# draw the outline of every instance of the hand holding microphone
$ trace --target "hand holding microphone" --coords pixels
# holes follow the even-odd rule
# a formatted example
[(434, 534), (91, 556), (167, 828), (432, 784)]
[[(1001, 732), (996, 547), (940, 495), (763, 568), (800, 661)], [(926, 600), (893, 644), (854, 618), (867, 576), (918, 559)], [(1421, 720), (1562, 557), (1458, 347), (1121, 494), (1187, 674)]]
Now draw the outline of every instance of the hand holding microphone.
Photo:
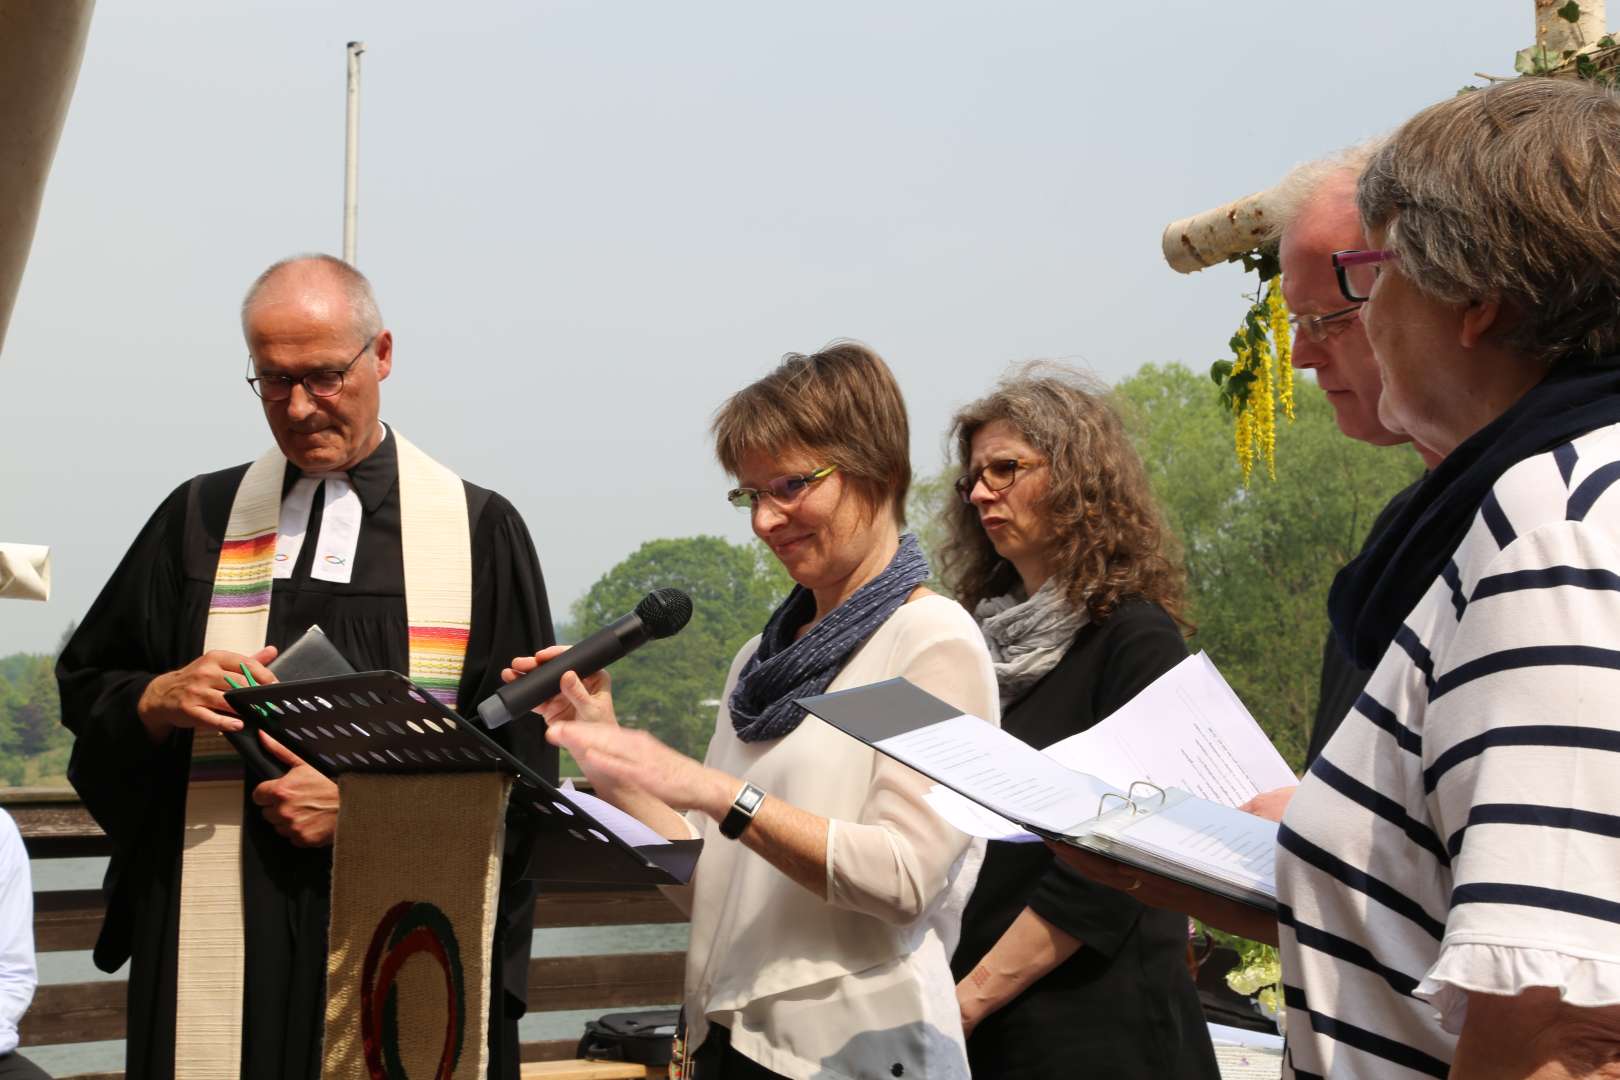
[(478, 705), (478, 715), (491, 731), (557, 695), (564, 675), (570, 671), (585, 679), (649, 641), (670, 636), (680, 631), (692, 616), (692, 600), (679, 589), (665, 588), (648, 593), (636, 606), (634, 611), (565, 650), (548, 656), (538, 654), (539, 666), (504, 686)]

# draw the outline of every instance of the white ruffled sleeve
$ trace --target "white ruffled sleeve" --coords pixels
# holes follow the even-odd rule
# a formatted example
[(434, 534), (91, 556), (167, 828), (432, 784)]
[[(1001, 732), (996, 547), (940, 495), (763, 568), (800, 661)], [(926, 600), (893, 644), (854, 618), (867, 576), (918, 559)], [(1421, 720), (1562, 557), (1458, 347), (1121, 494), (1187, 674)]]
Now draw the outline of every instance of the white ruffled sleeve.
[(1493, 559), (1458, 615), (1457, 629), (1435, 662), (1421, 738), (1429, 820), (1449, 851), (1449, 905), (1440, 952), (1414, 993), (1436, 1006), (1447, 1032), (1461, 1032), (1469, 991), (1512, 997), (1531, 987), (1551, 988), (1577, 1007), (1620, 1005), (1620, 935), (1615, 898), (1620, 895), (1620, 842), (1608, 823), (1620, 819), (1620, 787), (1614, 780), (1611, 748), (1620, 747), (1614, 702), (1620, 698), (1620, 668), (1601, 659), (1620, 638), (1620, 590), (1569, 588), (1566, 578), (1580, 568), (1616, 566), (1620, 551), (1608, 529), (1580, 519), (1544, 524), (1514, 539)]
[(1609, 960), (1574, 956), (1564, 951), (1509, 945), (1462, 943), (1443, 946), (1439, 959), (1413, 993), (1434, 1006), (1445, 1031), (1460, 1035), (1466, 1014), (1468, 991), (1513, 997), (1532, 987), (1557, 989), (1561, 1000), (1578, 1007), (1599, 1007), (1620, 1004), (1620, 964)]

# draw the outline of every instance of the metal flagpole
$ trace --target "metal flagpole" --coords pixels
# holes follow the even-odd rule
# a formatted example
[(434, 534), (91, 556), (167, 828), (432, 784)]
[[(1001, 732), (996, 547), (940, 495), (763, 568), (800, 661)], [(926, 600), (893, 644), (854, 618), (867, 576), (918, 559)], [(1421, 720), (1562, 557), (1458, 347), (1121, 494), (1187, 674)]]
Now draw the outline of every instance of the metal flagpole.
[(343, 227), (343, 259), (352, 265), (356, 265), (358, 198), (358, 157), (360, 89), (360, 56), (365, 50), (364, 42), (352, 41), (347, 43), (347, 109)]

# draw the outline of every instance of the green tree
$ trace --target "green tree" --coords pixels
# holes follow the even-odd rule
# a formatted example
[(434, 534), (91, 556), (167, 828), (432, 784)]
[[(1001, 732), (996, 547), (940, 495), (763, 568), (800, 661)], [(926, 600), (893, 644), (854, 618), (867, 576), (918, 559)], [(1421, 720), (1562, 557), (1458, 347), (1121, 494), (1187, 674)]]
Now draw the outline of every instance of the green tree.
[(1418, 476), (1423, 466), (1410, 447), (1374, 448), (1340, 434), (1325, 396), (1308, 381), (1296, 385), (1296, 422), (1279, 425), (1276, 482), (1265, 479), (1260, 469), (1246, 487), (1233, 455), (1231, 421), (1217, 405), (1210, 379), (1175, 364), (1146, 365), (1117, 388), (1159, 500), (1184, 551), (1190, 596), (1189, 615), (1199, 628), (1191, 646), (1206, 650), (1283, 754), (1297, 768), (1301, 765), (1317, 697), (1323, 639), (1327, 631), (1326, 596), (1335, 573), (1358, 551), (1373, 520), (1391, 496)]
[(0, 762), (8, 763), (14, 760), (20, 761), (18, 754), (16, 733), (13, 717), (16, 710), (22, 703), (21, 697), (13, 683), (5, 675), (0, 675)]
[(915, 476), (907, 497), (907, 529), (916, 534), (929, 560), (933, 574), (927, 585), (937, 591), (946, 592), (938, 578), (940, 567), (939, 553), (946, 538), (944, 516), (956, 496), (953, 486), (956, 475), (955, 468), (948, 466), (940, 473), (931, 477)]
[(651, 643), (613, 666), (615, 707), (622, 722), (648, 730), (681, 751), (702, 758), (713, 730), (715, 707), (737, 648), (757, 633), (793, 583), (775, 560), (760, 544), (736, 545), (715, 537), (650, 540), (597, 581), (572, 609), (572, 625), (593, 631), (625, 614), (651, 589), (670, 586), (684, 589), (693, 599), (694, 613), (688, 626), (672, 640)]
[(9, 716), (14, 753), (24, 757), (33, 757), (70, 741), (69, 733), (61, 726), (59, 696), (51, 657), (35, 656), (23, 675), (13, 686), (15, 697)]

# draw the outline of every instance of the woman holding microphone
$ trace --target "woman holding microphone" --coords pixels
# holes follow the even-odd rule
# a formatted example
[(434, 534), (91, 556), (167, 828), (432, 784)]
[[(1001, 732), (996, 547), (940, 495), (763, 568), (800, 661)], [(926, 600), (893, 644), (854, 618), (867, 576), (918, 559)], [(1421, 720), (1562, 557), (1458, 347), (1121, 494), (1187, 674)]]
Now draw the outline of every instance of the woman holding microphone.
[[(949, 965), (962, 893), (972, 884), (961, 871), (970, 840), (943, 822), (924, 802), (928, 781), (804, 712), (792, 699), (902, 676), (963, 711), (995, 721), (998, 711), (995, 682), (982, 637), (965, 610), (922, 587), (930, 572), (915, 537), (900, 532), (910, 475), (908, 422), (901, 394), (883, 360), (860, 344), (838, 343), (812, 355), (789, 354), (774, 372), (730, 397), (713, 421), (717, 457), (738, 484), (728, 495), (796, 583), (757, 638), (742, 646), (727, 677), (707, 758), (701, 764), (615, 721), (608, 674), (565, 677), (559, 695), (540, 706), (552, 742), (570, 750), (602, 796), (671, 838), (702, 837), (705, 845), (690, 886), (670, 892), (692, 915), (683, 1012), (696, 1077), (968, 1077), (967, 1064)], [(555, 648), (513, 662), (518, 675), (563, 650)]]

